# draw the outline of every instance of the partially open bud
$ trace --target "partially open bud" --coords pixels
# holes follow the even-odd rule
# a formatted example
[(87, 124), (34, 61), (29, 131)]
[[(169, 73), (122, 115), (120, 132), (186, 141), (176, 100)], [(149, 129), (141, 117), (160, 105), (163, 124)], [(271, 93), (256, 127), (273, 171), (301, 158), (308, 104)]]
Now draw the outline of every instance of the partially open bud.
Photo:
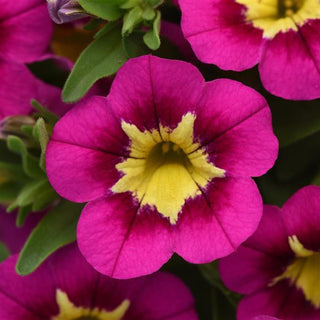
[(53, 21), (58, 24), (66, 23), (83, 18), (88, 16), (88, 15), (83, 9), (78, 2), (78, 0), (47, 0), (48, 7), (49, 13), (50, 16)]

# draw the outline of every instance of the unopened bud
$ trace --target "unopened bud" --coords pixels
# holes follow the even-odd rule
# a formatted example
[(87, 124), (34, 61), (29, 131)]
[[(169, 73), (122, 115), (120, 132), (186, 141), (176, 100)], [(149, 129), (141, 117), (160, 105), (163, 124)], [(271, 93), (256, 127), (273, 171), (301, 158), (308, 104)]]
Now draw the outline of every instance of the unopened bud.
[(21, 127), (26, 125), (28, 126), (32, 126), (35, 124), (35, 120), (32, 117), (24, 115), (17, 115), (15, 116), (11, 116), (7, 117), (0, 121), (0, 139), (7, 139), (8, 136), (13, 135), (17, 136), (21, 138), (25, 138), (26, 134), (21, 130)]
[(78, 2), (78, 0), (47, 0), (48, 7), (49, 13), (50, 16), (53, 21), (58, 24), (66, 23), (83, 18), (88, 16), (88, 15), (83, 9)]

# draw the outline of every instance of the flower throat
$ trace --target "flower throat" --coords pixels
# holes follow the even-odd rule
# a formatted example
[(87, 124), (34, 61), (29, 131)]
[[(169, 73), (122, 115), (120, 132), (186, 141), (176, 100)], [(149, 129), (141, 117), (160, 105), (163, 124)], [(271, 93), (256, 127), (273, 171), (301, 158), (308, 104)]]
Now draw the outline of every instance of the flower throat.
[(290, 17), (292, 17), (294, 14), (300, 10), (304, 3), (304, 0), (278, 0), (278, 6), (279, 18)]

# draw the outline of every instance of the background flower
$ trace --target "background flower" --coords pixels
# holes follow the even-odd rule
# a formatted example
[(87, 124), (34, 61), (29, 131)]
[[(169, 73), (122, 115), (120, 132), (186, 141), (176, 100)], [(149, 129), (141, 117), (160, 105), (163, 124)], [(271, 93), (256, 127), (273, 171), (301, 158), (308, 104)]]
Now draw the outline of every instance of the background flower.
[[(14, 266), (17, 256), (13, 256), (0, 264), (0, 271), (2, 276), (0, 280), (0, 315), (3, 319), (12, 320), (43, 320), (60, 319), (61, 312), (65, 311), (63, 319), (74, 319), (75, 316), (98, 315), (104, 312), (116, 310), (121, 306), (124, 311), (123, 317), (116, 317), (110, 319), (151, 320), (163, 319), (186, 320), (197, 320), (193, 299), (188, 289), (178, 278), (166, 273), (159, 273), (148, 277), (125, 281), (114, 280), (101, 275), (92, 269), (80, 254), (75, 245), (71, 245), (59, 251), (42, 265), (35, 273), (24, 277), (19, 276), (15, 273)], [(72, 308), (65, 309), (66, 305)], [(127, 301), (123, 307), (123, 301)]]
[(319, 318), (320, 314), (319, 301), (319, 257), (320, 240), (319, 236), (320, 226), (319, 204), (320, 188), (315, 186), (309, 186), (301, 189), (286, 202), (282, 209), (272, 206), (266, 206), (262, 220), (255, 234), (238, 249), (238, 251), (220, 262), (220, 270), (223, 281), (231, 289), (247, 296), (238, 305), (237, 319), (242, 320), (261, 314), (266, 314), (286, 320), (311, 320)]
[(199, 59), (206, 63), (213, 63), (226, 70), (241, 71), (252, 67), (259, 63), (259, 69), (261, 80), (265, 88), (273, 94), (287, 99), (298, 100), (310, 100), (320, 97), (319, 54), (320, 39), (315, 35), (319, 32), (320, 14), (320, 5), (318, 1), (309, 0), (299, 1), (264, 1), (222, 0), (203, 0), (196, 2), (189, 0), (180, 0), (180, 6), (182, 13), (182, 28), (185, 36), (189, 41)]

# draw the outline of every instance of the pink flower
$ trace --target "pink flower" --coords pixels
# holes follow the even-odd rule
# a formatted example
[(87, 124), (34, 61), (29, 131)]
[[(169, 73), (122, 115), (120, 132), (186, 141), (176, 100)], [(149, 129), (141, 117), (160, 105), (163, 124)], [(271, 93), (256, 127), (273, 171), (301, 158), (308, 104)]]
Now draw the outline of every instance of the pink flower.
[(237, 82), (224, 79), (206, 83), (198, 70), (189, 63), (148, 56), (143, 56), (129, 61), (119, 70), (107, 98), (95, 97), (76, 106), (57, 123), (47, 150), (47, 171), (50, 182), (60, 195), (75, 202), (89, 202), (82, 212), (78, 226), (77, 236), (80, 250), (89, 262), (100, 272), (116, 278), (127, 278), (139, 276), (157, 271), (175, 252), (191, 263), (205, 263), (231, 253), (256, 230), (262, 211), (261, 197), (255, 184), (250, 177), (264, 174), (273, 164), (277, 156), (278, 142), (272, 131), (270, 110), (264, 98), (253, 90)]
[(221, 276), (227, 287), (247, 296), (239, 303), (237, 314), (237, 320), (246, 320), (258, 315), (265, 314), (287, 320), (315, 320), (320, 318), (320, 274), (319, 270), (320, 260), (320, 188), (315, 186), (309, 186), (301, 189), (288, 200), (281, 209), (274, 206), (265, 206), (264, 214), (257, 230), (254, 235), (239, 248), (237, 252), (228, 257), (221, 260), (220, 267)]
[(318, 35), (320, 31), (320, 3), (316, 0), (293, 1), (275, 0), (268, 1), (244, 0), (179, 0), (182, 13), (182, 28), (185, 36), (191, 44), (196, 54), (201, 61), (218, 65), (221, 69), (239, 71), (247, 69), (259, 64), (260, 77), (265, 88), (273, 94), (287, 99), (298, 100), (310, 100), (320, 97), (320, 39)]
[(188, 289), (179, 279), (172, 275), (165, 273), (158, 273), (147, 277), (124, 281), (116, 280), (103, 276), (95, 271), (83, 258), (75, 246), (71, 245), (60, 250), (51, 257), (38, 269), (30, 275), (22, 277), (17, 275), (14, 268), (18, 256), (12, 256), (0, 264), (0, 318), (8, 320), (57, 320), (76, 319), (149, 320), (167, 319), (178, 320), (197, 320), (193, 299)]
[(53, 27), (52, 21), (49, 17), (46, 2), (42, 0), (18, 0), (12, 1), (4, 0), (0, 0), (0, 56), (2, 58), (19, 62), (32, 62), (38, 60), (45, 52), (48, 48), (52, 33)]

